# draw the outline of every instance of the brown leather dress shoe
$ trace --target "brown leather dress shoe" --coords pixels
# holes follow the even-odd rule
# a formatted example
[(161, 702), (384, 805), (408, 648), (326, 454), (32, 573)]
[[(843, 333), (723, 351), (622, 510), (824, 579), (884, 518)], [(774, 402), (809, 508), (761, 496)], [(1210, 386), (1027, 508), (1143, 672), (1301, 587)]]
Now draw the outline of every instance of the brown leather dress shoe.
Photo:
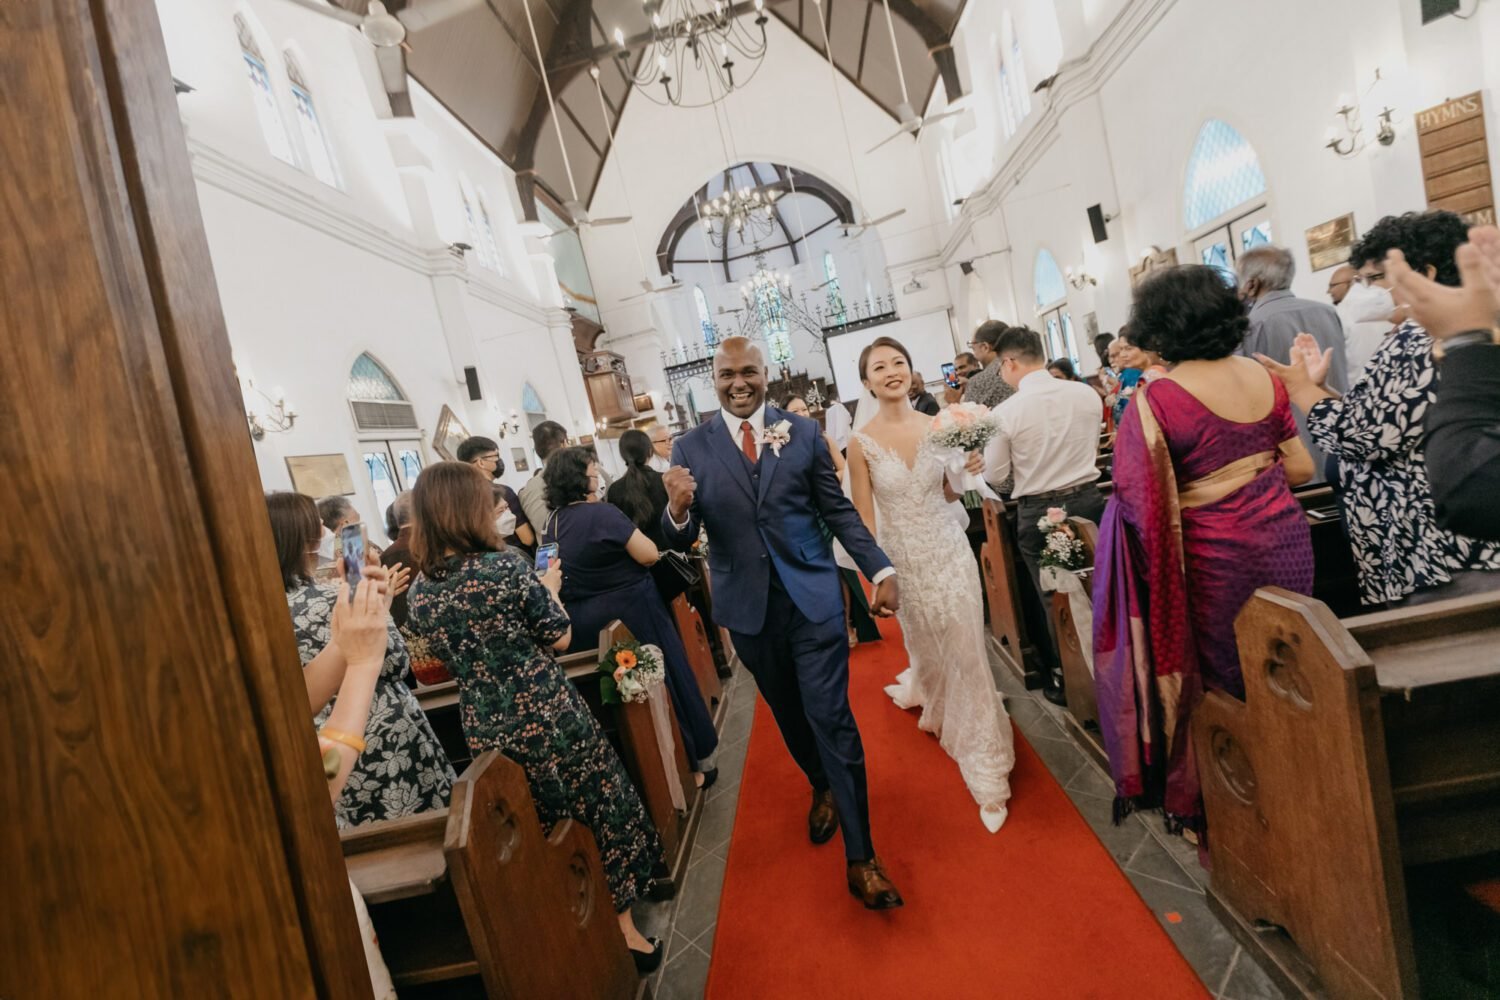
[(829, 841), (838, 829), (838, 816), (831, 790), (814, 790), (811, 807), (808, 816), (808, 828), (811, 841), (815, 844), (823, 844)]
[(894, 909), (903, 906), (903, 900), (896, 888), (883, 871), (877, 858), (866, 861), (850, 862), (847, 869), (848, 886), (851, 894), (859, 898), (867, 909), (876, 910)]

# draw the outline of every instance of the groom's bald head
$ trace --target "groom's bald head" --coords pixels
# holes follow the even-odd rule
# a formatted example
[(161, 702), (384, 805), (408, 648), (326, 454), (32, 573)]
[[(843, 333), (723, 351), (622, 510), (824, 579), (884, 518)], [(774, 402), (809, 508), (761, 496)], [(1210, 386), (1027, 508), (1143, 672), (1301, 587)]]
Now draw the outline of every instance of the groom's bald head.
[(755, 413), (764, 403), (767, 386), (765, 362), (759, 347), (746, 337), (728, 337), (720, 343), (714, 357), (713, 366), (715, 386), (722, 408), (737, 417), (746, 418)]

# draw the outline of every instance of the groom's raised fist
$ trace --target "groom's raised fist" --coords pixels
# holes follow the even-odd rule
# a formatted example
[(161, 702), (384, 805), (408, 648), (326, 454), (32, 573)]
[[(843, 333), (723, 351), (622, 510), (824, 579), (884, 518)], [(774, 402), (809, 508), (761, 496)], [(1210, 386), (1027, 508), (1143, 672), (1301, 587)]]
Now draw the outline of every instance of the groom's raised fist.
[(663, 481), (668, 495), (670, 510), (674, 520), (680, 523), (684, 520), (695, 495), (696, 483), (690, 471), (686, 467), (672, 466), (663, 475)]

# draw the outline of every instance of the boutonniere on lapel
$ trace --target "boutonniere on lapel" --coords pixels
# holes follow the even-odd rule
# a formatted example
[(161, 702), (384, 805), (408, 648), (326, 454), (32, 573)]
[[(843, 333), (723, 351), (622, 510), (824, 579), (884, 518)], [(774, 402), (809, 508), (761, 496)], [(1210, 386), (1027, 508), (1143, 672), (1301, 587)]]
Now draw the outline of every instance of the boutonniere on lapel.
[(774, 425), (767, 428), (763, 435), (761, 443), (762, 447), (770, 447), (775, 456), (779, 458), (781, 447), (790, 442), (791, 422), (784, 419)]

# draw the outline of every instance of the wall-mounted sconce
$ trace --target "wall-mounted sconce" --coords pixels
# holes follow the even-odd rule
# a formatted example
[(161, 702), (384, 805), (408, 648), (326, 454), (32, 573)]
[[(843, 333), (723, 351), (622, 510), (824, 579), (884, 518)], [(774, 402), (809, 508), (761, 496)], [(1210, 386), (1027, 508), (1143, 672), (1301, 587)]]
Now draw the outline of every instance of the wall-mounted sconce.
[[(1347, 158), (1358, 154), (1370, 144), (1368, 138), (1362, 138), (1364, 129), (1359, 102), (1347, 94), (1339, 96), (1335, 112), (1341, 121), (1330, 126), (1325, 133), (1325, 146), (1339, 156)], [(1396, 135), (1392, 120), (1395, 110), (1388, 105), (1382, 104), (1376, 118), (1378, 123), (1374, 138), (1381, 146), (1389, 146), (1394, 142)], [(1375, 72), (1375, 79), (1360, 100), (1367, 98), (1384, 82), (1378, 67)]]
[(509, 437), (513, 437), (519, 434), (521, 430), (521, 425), (518, 412), (512, 408), (507, 418), (502, 420), (499, 425), (498, 430), (499, 437), (503, 440)]
[(245, 386), (265, 400), (268, 407), (264, 413), (258, 413), (253, 409), (247, 407), (246, 416), (249, 430), (253, 440), (260, 441), (269, 433), (283, 433), (291, 430), (294, 426), (297, 414), (292, 404), (287, 401), (279, 389), (275, 390), (275, 398), (256, 388), (252, 382), (247, 382)]
[(1097, 286), (1099, 280), (1082, 268), (1075, 271), (1072, 267), (1066, 267), (1065, 276), (1070, 285), (1076, 290), (1082, 289), (1085, 285), (1092, 286)]

